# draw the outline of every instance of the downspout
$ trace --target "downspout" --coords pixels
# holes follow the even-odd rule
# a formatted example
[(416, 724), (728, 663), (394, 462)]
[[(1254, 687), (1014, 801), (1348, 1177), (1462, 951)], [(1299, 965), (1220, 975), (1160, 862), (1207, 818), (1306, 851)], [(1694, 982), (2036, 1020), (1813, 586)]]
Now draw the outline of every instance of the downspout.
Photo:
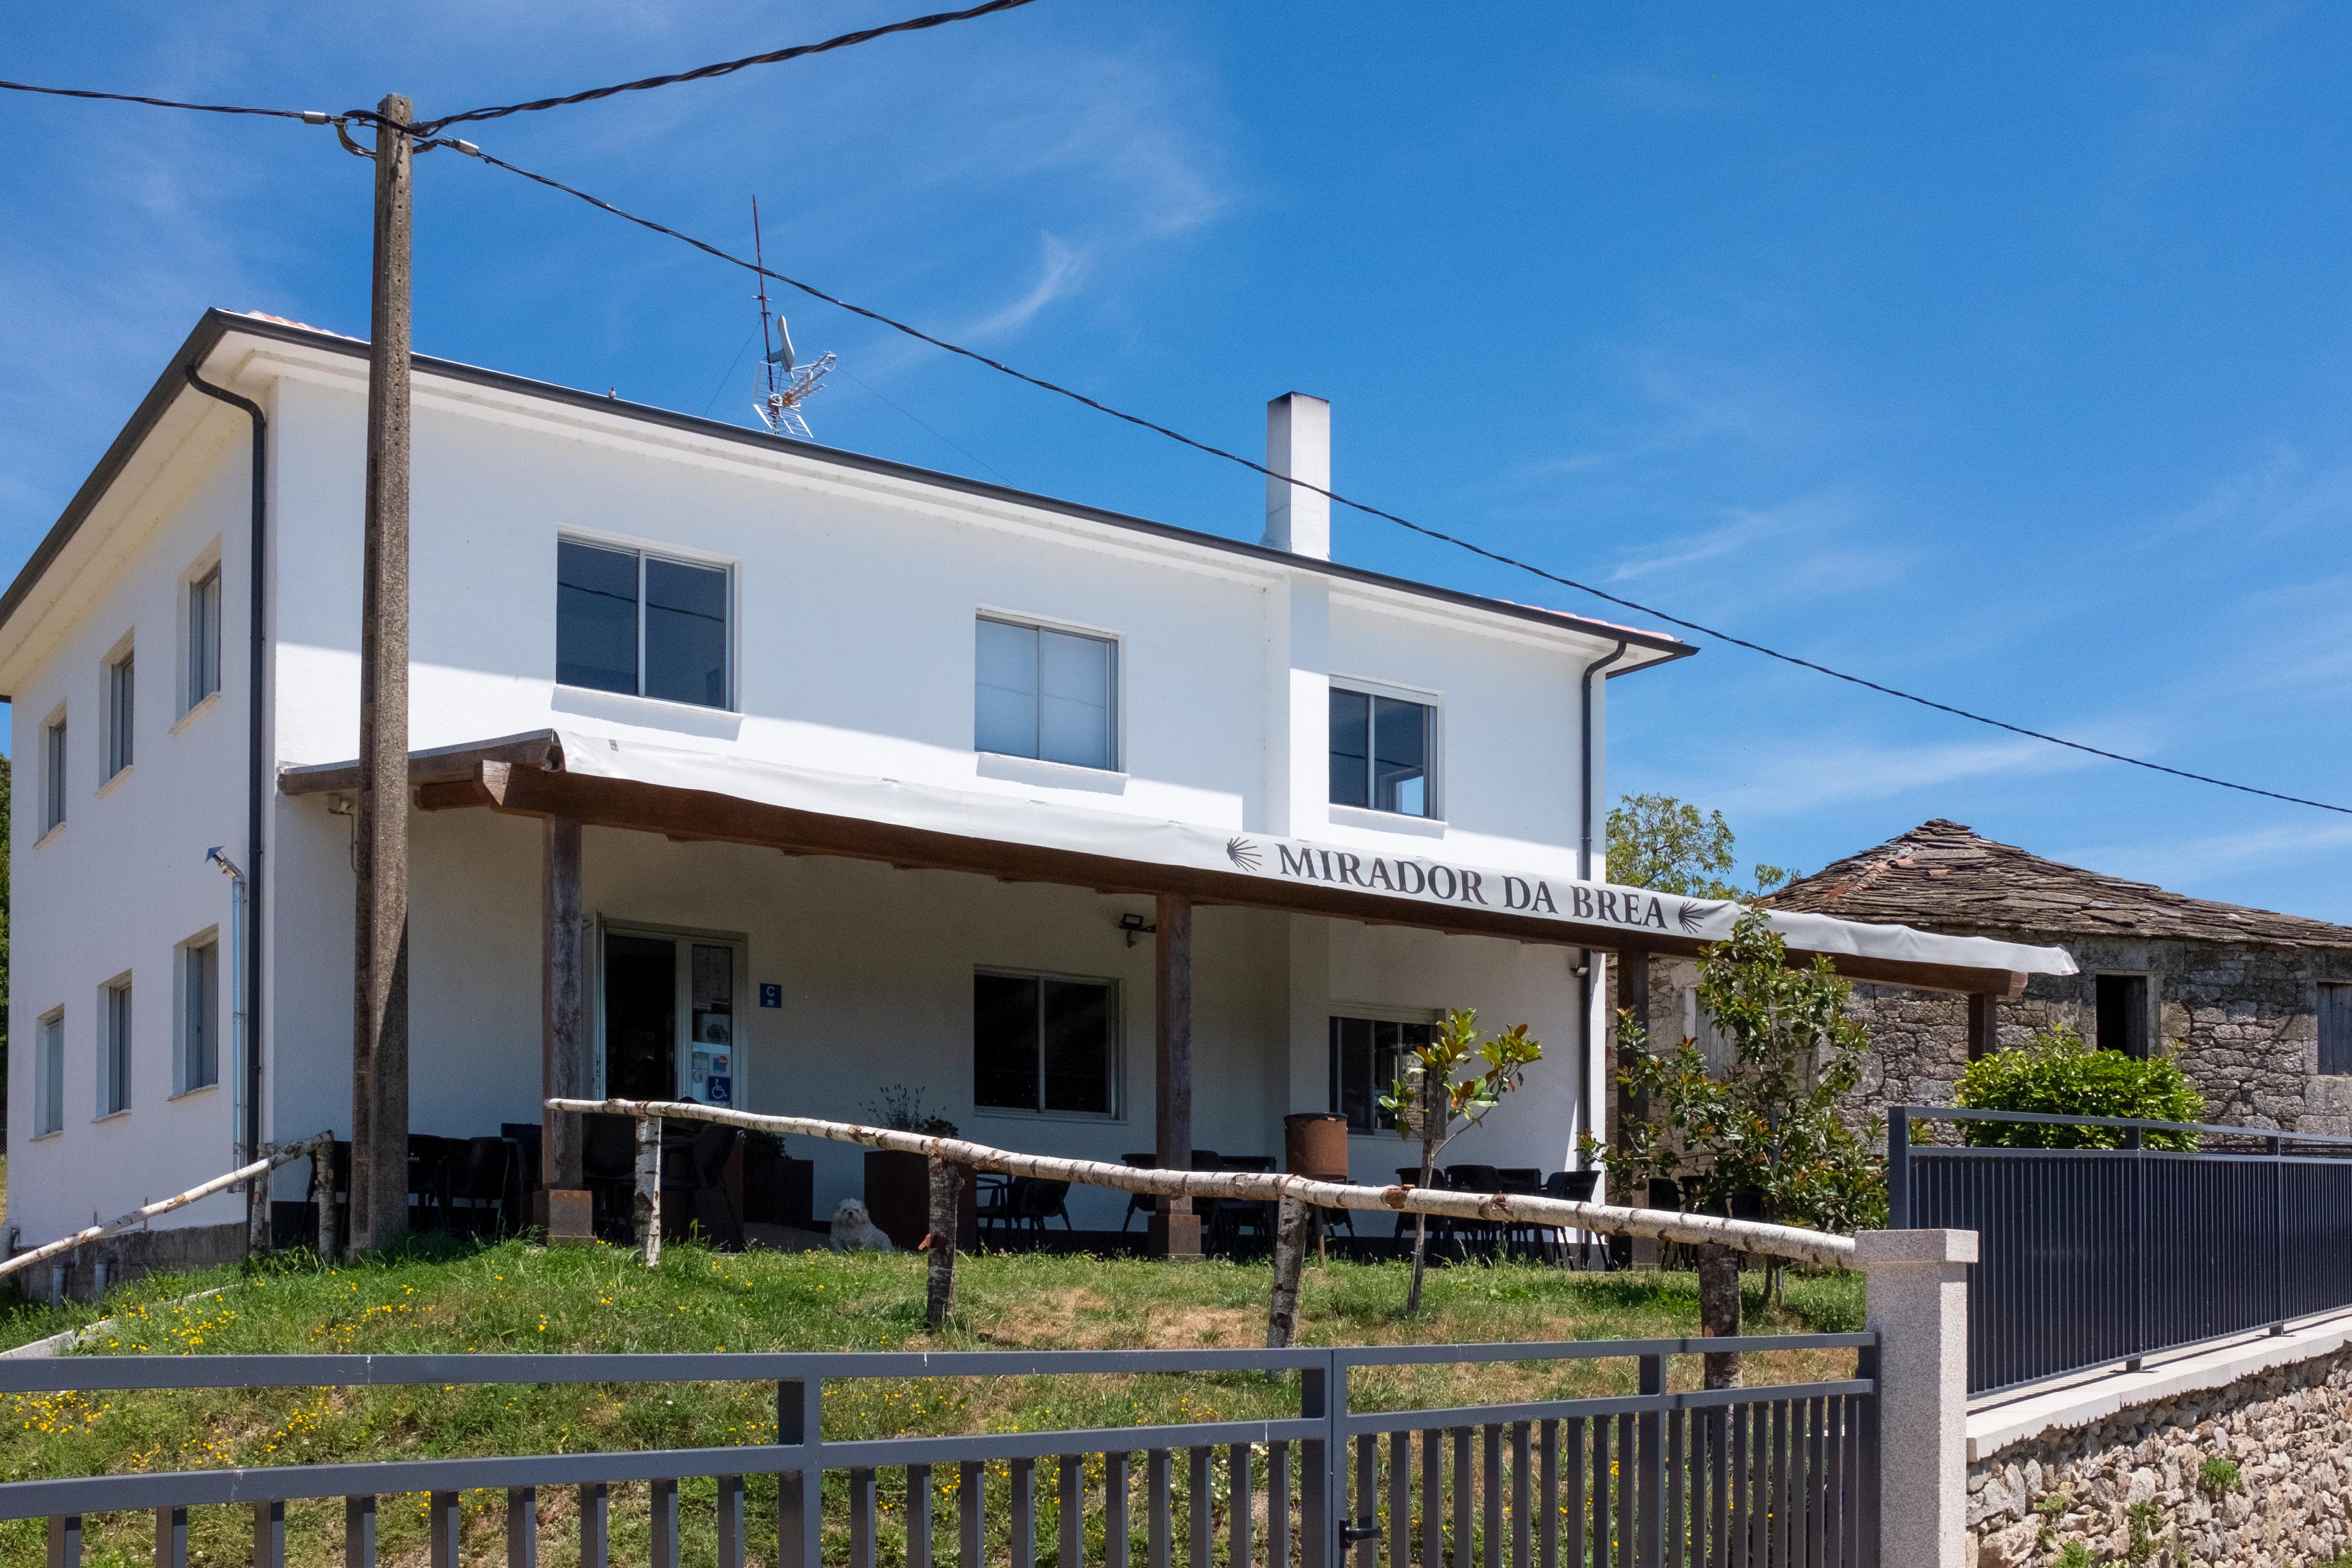
[[(1593, 879), (1593, 678), (1623, 658), (1629, 644), (1621, 638), (1612, 652), (1587, 664), (1582, 673), (1580, 685), (1580, 821), (1579, 878), (1587, 881)], [(1597, 955), (1591, 949), (1582, 950), (1580, 970), (1580, 1026), (1588, 1032), (1591, 1029)], [(1587, 1081), (1585, 1115), (1588, 1134), (1598, 1143), (1605, 1126), (1606, 1084), (1598, 1089)], [(1596, 1054), (1591, 1038), (1586, 1040), (1585, 1077), (1591, 1079)], [(1596, 1188), (1596, 1197), (1607, 1196)]]
[[(263, 1013), (262, 921), (263, 890), (265, 664), (264, 647), (267, 524), (266, 473), (267, 422), (263, 409), (253, 401), (204, 380), (192, 363), (185, 375), (193, 388), (245, 412), (251, 421), (250, 489), (251, 492), (249, 615), (247, 842), (245, 861), (245, 917), (248, 926), (244, 950), (247, 1013), (244, 1076), (243, 1152), (247, 1160), (257, 1158), (262, 1138), (261, 1021)], [(267, 1204), (267, 1182), (256, 1184), (256, 1204)]]

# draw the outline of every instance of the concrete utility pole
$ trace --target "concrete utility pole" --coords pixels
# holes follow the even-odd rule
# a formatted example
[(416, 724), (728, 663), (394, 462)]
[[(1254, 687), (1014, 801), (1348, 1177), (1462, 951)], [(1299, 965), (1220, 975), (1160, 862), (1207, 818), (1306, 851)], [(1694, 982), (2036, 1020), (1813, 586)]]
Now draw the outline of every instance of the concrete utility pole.
[(355, 1252), (380, 1251), (406, 1231), (408, 1108), (408, 710), (410, 401), (410, 280), (413, 153), (405, 126), (415, 121), (408, 98), (390, 93), (380, 102), (375, 148), (373, 258), (361, 631), (360, 778), (355, 814), (356, 894), (351, 1241)]

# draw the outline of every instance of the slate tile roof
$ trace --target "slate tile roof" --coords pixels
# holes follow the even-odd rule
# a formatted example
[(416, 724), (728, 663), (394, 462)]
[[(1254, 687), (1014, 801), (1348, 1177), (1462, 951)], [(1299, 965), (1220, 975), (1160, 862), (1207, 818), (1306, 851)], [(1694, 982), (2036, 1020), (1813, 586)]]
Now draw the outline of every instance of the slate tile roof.
[(1816, 912), (1867, 922), (1898, 922), (1931, 931), (1996, 931), (2053, 936), (2100, 935), (2278, 946), (2352, 949), (2352, 927), (2203, 900), (2059, 863), (1979, 836), (1961, 823), (1934, 818), (1877, 847), (1854, 855), (1782, 888), (1760, 902), (1776, 909)]

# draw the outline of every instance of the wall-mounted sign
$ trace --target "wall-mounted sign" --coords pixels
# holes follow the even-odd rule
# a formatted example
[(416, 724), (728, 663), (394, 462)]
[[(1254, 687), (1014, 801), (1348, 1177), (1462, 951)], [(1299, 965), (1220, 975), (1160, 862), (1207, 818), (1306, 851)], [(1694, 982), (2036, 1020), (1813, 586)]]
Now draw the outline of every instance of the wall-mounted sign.
[(782, 986), (779, 984), (763, 984), (758, 985), (758, 1003), (761, 1008), (781, 1008), (782, 1005)]

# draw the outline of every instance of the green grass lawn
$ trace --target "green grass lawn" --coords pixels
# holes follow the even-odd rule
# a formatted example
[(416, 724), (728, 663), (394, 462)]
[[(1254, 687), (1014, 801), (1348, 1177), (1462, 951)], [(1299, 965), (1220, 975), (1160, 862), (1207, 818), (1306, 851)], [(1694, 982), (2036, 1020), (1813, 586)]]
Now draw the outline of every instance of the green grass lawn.
[[(726, 1254), (673, 1246), (654, 1272), (620, 1248), (545, 1249), (513, 1242), (325, 1271), (299, 1258), (268, 1267), (140, 1281), (110, 1300), (114, 1324), (85, 1353), (750, 1351), (1245, 1346), (1263, 1343), (1268, 1267), (1021, 1255), (968, 1256), (960, 1263), (960, 1321), (935, 1337), (923, 1330), (924, 1262), (912, 1255)], [(246, 1465), (772, 1442), (773, 1390), (746, 1383), (625, 1387), (608, 1385), (330, 1389), (0, 1396), (0, 1479)], [(1689, 1275), (1580, 1276), (1522, 1264), (1433, 1270), (1421, 1316), (1403, 1316), (1404, 1265), (1309, 1266), (1302, 1292), (1302, 1343), (1316, 1344), (1597, 1339), (1696, 1333), (1696, 1292)], [(1296, 1411), (1297, 1386), (1254, 1373), (1176, 1377), (1011, 1377), (877, 1381), (829, 1386), (824, 1409), (827, 1438), (1234, 1419)], [(1351, 1391), (1358, 1408), (1392, 1408), (1631, 1390), (1633, 1363), (1612, 1361), (1387, 1369), (1357, 1374)], [(1850, 1275), (1790, 1279), (1786, 1308), (1763, 1313), (1759, 1276), (1751, 1278), (1750, 1331), (1843, 1331), (1861, 1326), (1861, 1280)], [(289, 1548), (297, 1564), (340, 1557), (340, 1509), (310, 1503), (289, 1509)], [(224, 1563), (246, 1560), (248, 1525), (236, 1510), (213, 1508), (192, 1520), (196, 1556)], [(18, 1344), (99, 1317), (90, 1308), (18, 1308), (0, 1315), (0, 1343)], [(1751, 1383), (1847, 1375), (1851, 1352), (1750, 1358)], [(126, 1563), (149, 1552), (145, 1519), (91, 1521), (91, 1562)], [(421, 1550), (423, 1498), (387, 1500), (382, 1527), (386, 1563)], [(709, 1562), (709, 1482), (685, 1490), (690, 1563)], [(546, 1561), (571, 1562), (567, 1496), (541, 1499)], [(0, 1524), (0, 1565), (41, 1561), (39, 1524)], [(643, 1555), (643, 1515), (622, 1489), (614, 1503), (615, 1556)], [(470, 1534), (497, 1538), (504, 1498), (467, 1494)], [(753, 1482), (752, 1513), (772, 1549), (772, 1514)], [(1675, 1365), (1675, 1386), (1696, 1382), (1696, 1360)]]

